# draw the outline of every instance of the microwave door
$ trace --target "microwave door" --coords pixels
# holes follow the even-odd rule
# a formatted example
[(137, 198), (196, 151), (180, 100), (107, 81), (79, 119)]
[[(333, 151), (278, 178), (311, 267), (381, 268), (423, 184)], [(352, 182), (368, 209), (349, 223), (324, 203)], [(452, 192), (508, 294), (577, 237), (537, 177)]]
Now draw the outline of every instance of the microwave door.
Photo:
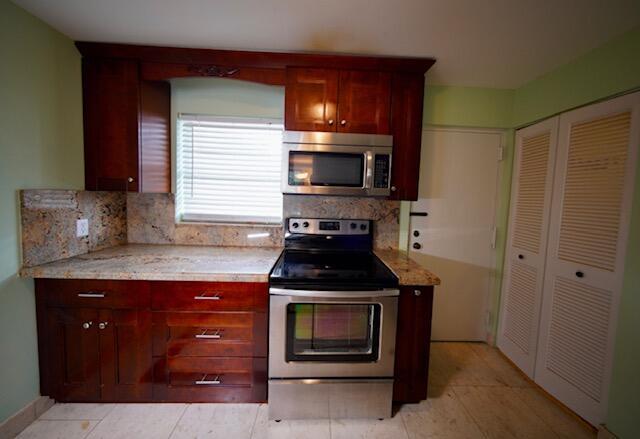
[(317, 148), (309, 148), (309, 145), (295, 145), (285, 149), (283, 164), (283, 193), (354, 195), (364, 195), (371, 182), (371, 173), (369, 169), (371, 161), (370, 155), (367, 151), (352, 147), (334, 147), (329, 149), (325, 144), (321, 150)]

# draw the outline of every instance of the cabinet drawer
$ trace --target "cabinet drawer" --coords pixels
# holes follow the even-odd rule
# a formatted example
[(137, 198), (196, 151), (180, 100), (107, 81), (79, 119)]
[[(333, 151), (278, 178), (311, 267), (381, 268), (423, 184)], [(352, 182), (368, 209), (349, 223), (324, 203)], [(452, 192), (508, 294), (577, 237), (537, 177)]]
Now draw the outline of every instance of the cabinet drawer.
[(39, 282), (38, 288), (42, 288), (47, 306), (56, 307), (110, 308), (149, 308), (149, 297), (148, 282), (142, 281), (82, 280), (58, 279), (46, 279)]
[(267, 368), (267, 358), (201, 358), (185, 357), (183, 358), (156, 358), (154, 369), (154, 399), (160, 401), (189, 402), (261, 402), (266, 400)]
[(151, 287), (151, 301), (153, 310), (194, 311), (207, 311), (230, 310), (241, 311), (266, 310), (268, 299), (268, 284), (246, 283), (220, 283), (198, 282), (152, 282)]
[(153, 318), (153, 331), (154, 335), (153, 350), (155, 356), (161, 356), (166, 354), (170, 356), (221, 357), (231, 356), (258, 357), (265, 357), (267, 350), (267, 317), (265, 313), (242, 312), (155, 312)]

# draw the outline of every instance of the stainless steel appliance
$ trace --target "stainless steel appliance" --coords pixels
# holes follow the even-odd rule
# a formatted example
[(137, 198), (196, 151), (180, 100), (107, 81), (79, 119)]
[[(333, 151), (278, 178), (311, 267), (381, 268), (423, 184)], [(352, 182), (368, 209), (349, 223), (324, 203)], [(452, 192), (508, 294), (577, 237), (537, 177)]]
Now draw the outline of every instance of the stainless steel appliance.
[(392, 155), (392, 135), (376, 135), (322, 132), (306, 132), (286, 131), (283, 137), (283, 174), (282, 187), (283, 193), (300, 194), (347, 195), (368, 196), (386, 196), (390, 194), (390, 175)]
[(269, 419), (391, 417), (398, 297), (398, 278), (372, 253), (372, 223), (367, 220), (287, 219), (284, 251), (270, 274), (269, 373)]

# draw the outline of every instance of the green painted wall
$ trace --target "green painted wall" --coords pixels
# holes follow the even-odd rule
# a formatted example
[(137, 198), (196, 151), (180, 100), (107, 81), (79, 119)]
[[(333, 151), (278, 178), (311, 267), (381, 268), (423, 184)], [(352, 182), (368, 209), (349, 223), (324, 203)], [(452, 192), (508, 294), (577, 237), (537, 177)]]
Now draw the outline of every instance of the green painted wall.
[(25, 188), (83, 188), (83, 165), (80, 57), (70, 40), (7, 0), (0, 0), (0, 120), (0, 237), (0, 423), (39, 395), (39, 385), (33, 280), (17, 278), (20, 261), (19, 219), (17, 190)]
[(178, 113), (189, 113), (231, 117), (248, 117), (278, 119), (284, 120), (284, 86), (273, 86), (225, 78), (180, 78), (171, 80), (171, 99), (173, 135), (172, 142), (172, 161), (173, 165), (172, 180), (172, 188), (175, 193), (175, 178), (177, 174), (176, 146), (177, 138), (176, 122)]
[(472, 87), (465, 87), (432, 85), (428, 84), (428, 73), (425, 93), (423, 123), (427, 125), (436, 125), (466, 127), (497, 128), (509, 128), (513, 126), (511, 121), (514, 90)]
[(521, 87), (515, 91), (513, 107), (513, 126), (520, 126), (590, 102), (638, 87), (640, 83), (640, 27), (614, 39), (609, 42)]

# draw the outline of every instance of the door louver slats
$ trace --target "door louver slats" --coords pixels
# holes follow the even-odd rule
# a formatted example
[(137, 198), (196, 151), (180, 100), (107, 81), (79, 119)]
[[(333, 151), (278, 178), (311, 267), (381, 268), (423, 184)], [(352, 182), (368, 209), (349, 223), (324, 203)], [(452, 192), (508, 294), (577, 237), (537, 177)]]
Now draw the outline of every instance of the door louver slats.
[(518, 179), (518, 191), (516, 205), (513, 238), (513, 246), (524, 249), (537, 254), (540, 250), (540, 238), (543, 220), (545, 197), (545, 185), (547, 173), (547, 164), (549, 151), (550, 137), (549, 131), (536, 136), (524, 139), (522, 145), (522, 150), (521, 166)]
[(611, 271), (615, 269), (621, 204), (624, 191), (624, 184), (631, 115), (630, 111), (623, 113), (573, 125), (570, 132), (568, 155), (558, 251), (559, 259)]

